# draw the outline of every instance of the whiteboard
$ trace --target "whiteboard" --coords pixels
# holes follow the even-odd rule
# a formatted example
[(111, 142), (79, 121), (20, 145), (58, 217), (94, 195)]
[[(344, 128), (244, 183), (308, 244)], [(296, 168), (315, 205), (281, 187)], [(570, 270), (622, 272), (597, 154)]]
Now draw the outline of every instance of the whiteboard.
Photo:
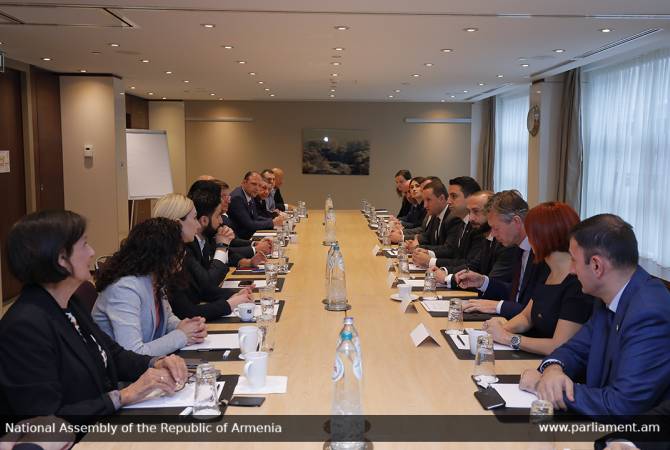
[(166, 131), (141, 130), (137, 129), (126, 129), (127, 159), (128, 187), (129, 199), (134, 200), (152, 198), (159, 198), (173, 191), (173, 185)]

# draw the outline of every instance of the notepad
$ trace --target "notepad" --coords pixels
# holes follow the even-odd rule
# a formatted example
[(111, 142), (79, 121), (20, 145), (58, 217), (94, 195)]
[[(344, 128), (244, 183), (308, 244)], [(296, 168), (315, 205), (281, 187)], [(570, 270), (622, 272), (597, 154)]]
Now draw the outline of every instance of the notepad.
[[(159, 397), (146, 400), (130, 405), (124, 406), (124, 409), (158, 408), (181, 408), (191, 406), (193, 406), (195, 395), (195, 382), (187, 383), (183, 389), (170, 396), (166, 395)], [(217, 398), (221, 395), (225, 382), (217, 382)]]
[[(221, 287), (224, 288), (240, 288), (239, 283), (246, 280), (227, 280), (222, 283)], [(266, 280), (251, 280), (257, 289), (258, 288), (263, 288), (267, 286)]]
[[(261, 305), (255, 305), (254, 310), (254, 317), (258, 317), (260, 316), (262, 312)], [(274, 309), (273, 313), (275, 316), (278, 314), (279, 308), (279, 304), (277, 301), (274, 305)], [(232, 313), (223, 317), (239, 317), (239, 315), (236, 310), (232, 312)], [(231, 348), (233, 347), (229, 347), (227, 348)], [(237, 348), (239, 347), (235, 347), (233, 348)], [(236, 336), (238, 335), (233, 335)]]
[(450, 303), (449, 301), (441, 300), (422, 300), (421, 303), (428, 312), (448, 312)]
[[(459, 339), (457, 335), (449, 335), (449, 336), (455, 344), (459, 350), (470, 350), (469, 339), (468, 334), (461, 334)], [(494, 351), (515, 351), (511, 347), (502, 344), (494, 343)]]
[(190, 345), (182, 348), (181, 350), (199, 350), (222, 349), (234, 349), (239, 348), (239, 341), (237, 333), (218, 333), (216, 334), (208, 334), (204, 341), (201, 343)]
[(537, 400), (539, 398), (534, 394), (521, 390), (518, 384), (495, 383), (491, 385), (500, 395), (505, 401), (505, 406), (509, 408), (530, 408), (533, 401)]
[(265, 385), (260, 388), (255, 388), (250, 385), (245, 376), (240, 376), (233, 395), (256, 394), (273, 394), (277, 393), (281, 394), (287, 392), (287, 386), (288, 378), (285, 376), (267, 376)]
[(409, 266), (409, 270), (412, 272), (426, 272), (427, 269), (425, 268), (420, 267), (413, 263), (410, 263)]

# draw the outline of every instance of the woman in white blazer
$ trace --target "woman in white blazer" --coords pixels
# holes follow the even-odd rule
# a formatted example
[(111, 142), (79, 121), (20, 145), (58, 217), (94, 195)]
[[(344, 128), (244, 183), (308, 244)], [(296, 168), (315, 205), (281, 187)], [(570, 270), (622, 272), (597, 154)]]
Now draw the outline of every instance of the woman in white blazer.
[(184, 252), (181, 228), (177, 222), (163, 218), (153, 218), (139, 224), (132, 229), (127, 239), (123, 241), (119, 250), (105, 262), (97, 277), (96, 287), (100, 293), (92, 311), (93, 318), (100, 328), (126, 349), (145, 355), (160, 356), (172, 353), (187, 345), (202, 342), (206, 336), (205, 320), (201, 317), (179, 320), (172, 312), (166, 294), (169, 287), (184, 282), (179, 275)]

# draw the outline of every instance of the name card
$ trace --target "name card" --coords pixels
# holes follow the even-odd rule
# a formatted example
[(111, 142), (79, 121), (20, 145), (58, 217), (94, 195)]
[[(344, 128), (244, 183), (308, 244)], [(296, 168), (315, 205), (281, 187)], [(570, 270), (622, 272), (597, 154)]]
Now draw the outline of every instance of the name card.
[(387, 278), (387, 284), (388, 288), (392, 288), (394, 283), (396, 279), (395, 273), (393, 272), (389, 272)]
[(416, 348), (417, 347), (425, 343), (432, 343), (439, 346), (437, 340), (432, 336), (430, 332), (424, 324), (420, 323), (410, 334), (410, 336)]
[(380, 245), (375, 245), (372, 250), (372, 256), (377, 256), (379, 252), (382, 249), (378, 246)]

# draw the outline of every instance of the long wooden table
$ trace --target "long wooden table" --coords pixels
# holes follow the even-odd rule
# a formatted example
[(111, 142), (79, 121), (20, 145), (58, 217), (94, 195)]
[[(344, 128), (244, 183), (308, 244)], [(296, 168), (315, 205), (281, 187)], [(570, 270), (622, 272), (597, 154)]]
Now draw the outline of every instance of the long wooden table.
[[(337, 211), (337, 236), (345, 261), (348, 299), (353, 308), (347, 313), (353, 317), (361, 338), (364, 369), (362, 403), (365, 414), (432, 415), (462, 414), (467, 415), (492, 414), (482, 408), (473, 396), (475, 388), (470, 378), (473, 362), (457, 359), (440, 334), (446, 325), (446, 318), (434, 318), (417, 305), (418, 313), (401, 313), (398, 302), (389, 299), (396, 290), (387, 286), (387, 259), (381, 256), (373, 257), (370, 251), (378, 241), (360, 211)], [(270, 356), (268, 374), (288, 376), (288, 394), (268, 395), (261, 408), (229, 408), (226, 414), (281, 414), (330, 415), (333, 391), (331, 375), (336, 343), (345, 313), (326, 311), (322, 303), (325, 293), (324, 277), (327, 248), (323, 243), (322, 211), (310, 211), (310, 218), (297, 225), (298, 243), (289, 245), (287, 253), (294, 265), (278, 298), (287, 301), (277, 326), (275, 351)], [(273, 448), (321, 448), (322, 443), (186, 443), (160, 443), (161, 449), (208, 448)], [(375, 442), (375, 448), (538, 448), (526, 443), (395, 443)], [(502, 374), (520, 374), (524, 369), (536, 367), (538, 361), (524, 360), (496, 360), (496, 372)], [(424, 323), (438, 341), (439, 346), (414, 346), (409, 334), (420, 323)], [(151, 448), (157, 444), (145, 443), (82, 443), (83, 447), (118, 449)], [(219, 368), (225, 373), (241, 373), (244, 365), (241, 361), (220, 363)], [(210, 330), (235, 330), (240, 324), (209, 324)], [(577, 445), (571, 443), (570, 448), (593, 448), (591, 443)]]

